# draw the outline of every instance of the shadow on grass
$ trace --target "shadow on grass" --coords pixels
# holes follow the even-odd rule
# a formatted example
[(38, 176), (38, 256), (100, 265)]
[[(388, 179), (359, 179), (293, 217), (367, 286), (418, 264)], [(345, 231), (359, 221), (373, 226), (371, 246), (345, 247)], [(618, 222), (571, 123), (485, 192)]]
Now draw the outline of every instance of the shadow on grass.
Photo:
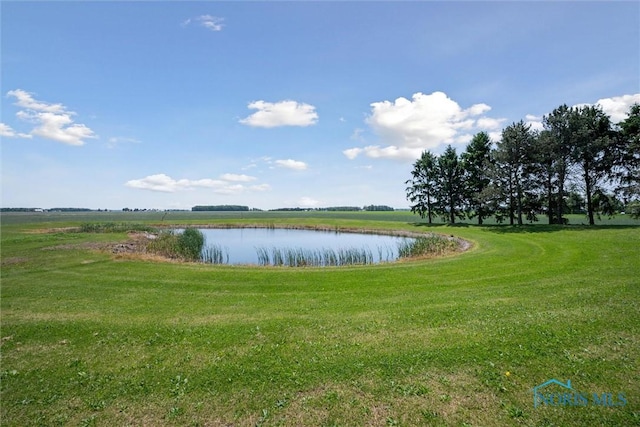
[(598, 224), (591, 226), (584, 224), (571, 224), (567, 225), (549, 224), (525, 224), (521, 225), (497, 224), (487, 224), (481, 225), (465, 223), (448, 224), (440, 223), (435, 223), (431, 224), (420, 222), (407, 223), (416, 227), (433, 228), (467, 228), (471, 227), (495, 233), (505, 234), (512, 233), (549, 233), (563, 231), (605, 230), (640, 229), (640, 224), (605, 224)]
[(639, 229), (640, 225), (595, 225), (591, 226), (582, 224), (578, 225), (560, 225), (538, 224), (528, 224), (520, 226), (514, 225), (491, 225), (483, 226), (484, 229), (491, 232), (504, 234), (509, 233), (548, 233), (562, 231), (574, 231), (597, 230), (606, 230)]
[(453, 224), (441, 223), (434, 223), (430, 224), (425, 222), (409, 222), (408, 224), (416, 227), (439, 228), (445, 227), (458, 228), (466, 228), (471, 226), (475, 226), (473, 224), (465, 223), (457, 223)]

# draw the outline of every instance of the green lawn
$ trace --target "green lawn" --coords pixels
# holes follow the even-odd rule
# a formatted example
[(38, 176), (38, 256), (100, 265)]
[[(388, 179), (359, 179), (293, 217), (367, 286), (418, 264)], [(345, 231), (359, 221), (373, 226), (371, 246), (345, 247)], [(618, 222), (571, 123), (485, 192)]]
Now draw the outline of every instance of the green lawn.
[[(640, 227), (625, 219), (617, 225), (583, 226), (417, 226), (412, 215), (402, 212), (361, 214), (317, 213), (221, 215), (185, 213), (160, 221), (160, 214), (46, 215), (2, 215), (1, 324), (1, 425), (6, 426), (51, 425), (221, 425), (352, 426), (375, 425), (530, 426), (640, 425)], [(121, 258), (91, 249), (93, 243), (124, 240), (126, 235), (34, 231), (38, 229), (78, 225), (87, 219), (160, 223), (259, 222), (434, 231), (459, 236), (474, 242), (472, 251), (442, 259), (371, 266), (328, 268), (267, 268), (166, 263)], [(619, 404), (618, 393), (624, 393), (625, 406), (534, 406), (533, 387), (553, 378), (565, 383), (570, 378), (574, 391), (587, 395), (610, 393)], [(549, 391), (564, 392), (553, 385)]]

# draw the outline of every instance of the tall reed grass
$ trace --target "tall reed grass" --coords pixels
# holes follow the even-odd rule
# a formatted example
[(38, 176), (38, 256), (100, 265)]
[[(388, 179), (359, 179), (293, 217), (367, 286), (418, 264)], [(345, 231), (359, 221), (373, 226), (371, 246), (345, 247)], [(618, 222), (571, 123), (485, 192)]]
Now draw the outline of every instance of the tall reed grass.
[(448, 252), (452, 252), (458, 249), (458, 244), (456, 241), (445, 236), (435, 235), (428, 236), (421, 236), (414, 239), (406, 239), (399, 243), (398, 248), (399, 258), (407, 258), (434, 255), (441, 255)]
[(229, 264), (229, 256), (228, 252), (219, 245), (211, 245), (204, 248), (202, 252), (201, 258), (203, 262), (213, 264)]
[(299, 267), (313, 266), (314, 267), (333, 266), (360, 265), (373, 264), (376, 260), (373, 255), (372, 251), (368, 248), (342, 248), (337, 250), (324, 248), (320, 249), (290, 248), (268, 248), (260, 247), (256, 249), (259, 265), (267, 266), (268, 265), (278, 266)]

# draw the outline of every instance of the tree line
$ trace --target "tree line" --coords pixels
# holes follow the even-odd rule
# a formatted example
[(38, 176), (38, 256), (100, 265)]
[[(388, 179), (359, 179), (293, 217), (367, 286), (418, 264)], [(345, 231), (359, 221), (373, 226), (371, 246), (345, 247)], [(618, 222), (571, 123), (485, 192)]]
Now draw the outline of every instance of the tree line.
[(536, 131), (522, 121), (515, 122), (503, 129), (500, 141), (493, 144), (486, 132), (477, 133), (460, 156), (450, 144), (439, 157), (427, 150), (415, 161), (406, 190), (407, 199), (412, 203), (410, 210), (431, 222), (438, 216), (451, 223), (455, 223), (456, 219), (477, 218), (478, 224), (483, 224), (484, 219), (494, 216), (496, 221), (522, 225), (524, 220), (537, 221), (540, 214), (546, 215), (550, 224), (567, 224), (565, 214), (571, 211), (570, 202), (581, 204), (591, 226), (599, 214), (611, 215), (622, 205), (626, 205), (635, 217), (640, 216), (640, 105), (635, 104), (630, 109), (625, 120), (615, 125), (599, 106), (570, 107), (561, 105), (543, 118), (543, 130)]

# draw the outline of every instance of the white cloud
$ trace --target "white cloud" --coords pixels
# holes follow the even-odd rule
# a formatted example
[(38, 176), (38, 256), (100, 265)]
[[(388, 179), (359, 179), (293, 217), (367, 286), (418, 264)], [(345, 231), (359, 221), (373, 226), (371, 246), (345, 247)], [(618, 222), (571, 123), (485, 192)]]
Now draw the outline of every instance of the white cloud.
[(17, 101), (15, 105), (27, 109), (16, 112), (16, 116), (21, 120), (32, 123), (35, 125), (30, 134), (64, 143), (69, 145), (80, 146), (84, 144), (86, 139), (97, 137), (92, 130), (83, 124), (76, 124), (72, 118), (76, 113), (68, 110), (61, 104), (52, 104), (35, 100), (32, 94), (20, 89), (8, 91), (7, 96), (15, 97)]
[(235, 174), (228, 173), (221, 175), (221, 179), (228, 181), (241, 182), (248, 182), (256, 180), (256, 178), (252, 176), (250, 176), (243, 174)]
[(631, 106), (634, 104), (640, 104), (640, 93), (637, 94), (625, 95), (614, 97), (601, 99), (596, 102), (606, 114), (610, 116), (612, 123), (616, 124), (626, 119)]
[(533, 115), (532, 114), (529, 114), (525, 115), (525, 123), (531, 127), (531, 130), (536, 131), (540, 131), (544, 129), (543, 121), (542, 117)]
[(284, 160), (275, 160), (275, 164), (280, 167), (296, 170), (305, 170), (309, 167), (308, 166), (305, 162), (293, 160), (294, 159), (288, 159)]
[(226, 174), (222, 175), (225, 179), (216, 180), (212, 179), (200, 179), (196, 180), (184, 179), (177, 180), (163, 173), (148, 176), (144, 178), (127, 181), (124, 185), (131, 188), (170, 193), (181, 191), (200, 189), (209, 189), (216, 193), (223, 194), (236, 194), (248, 191), (266, 191), (272, 188), (267, 184), (260, 184), (247, 187), (242, 184), (235, 183), (238, 177), (247, 177), (242, 179), (249, 181), (256, 178), (240, 175)]
[(4, 123), (0, 123), (0, 135), (1, 137), (10, 138), (32, 138), (32, 135), (22, 133), (18, 133), (13, 129), (9, 126)]
[(21, 89), (18, 89), (7, 92), (7, 96), (11, 96), (15, 97), (17, 101), (14, 105), (31, 110), (38, 111), (54, 113), (61, 113), (67, 111), (63, 104), (50, 104), (43, 102), (35, 100), (32, 96), (32, 94)]
[(400, 147), (393, 145), (382, 147), (378, 145), (370, 145), (363, 148), (355, 148), (344, 150), (343, 153), (348, 159), (352, 160), (362, 153), (371, 158), (383, 158), (403, 160), (413, 160), (418, 158), (424, 150), (421, 148)]
[[(612, 123), (616, 124), (626, 119), (631, 106), (635, 104), (640, 104), (640, 93), (638, 93), (600, 99), (596, 102), (594, 104), (584, 103), (573, 105), (572, 108), (578, 108), (588, 106), (599, 105), (604, 113), (610, 117)], [(542, 117), (530, 114), (526, 114), (525, 119), (526, 123), (530, 125), (532, 130), (542, 130), (543, 126)]]
[(208, 15), (203, 15), (193, 18), (189, 18), (181, 22), (181, 24), (184, 28), (194, 22), (201, 26), (215, 32), (223, 31), (222, 30), (224, 26), (222, 23), (224, 20), (224, 18), (214, 16), (206, 14)]
[(476, 124), (479, 129), (488, 130), (492, 130), (499, 129), (502, 127), (502, 123), (506, 120), (504, 119), (497, 119), (485, 117), (482, 117), (477, 120)]
[(363, 135), (364, 131), (364, 129), (359, 128), (355, 128), (350, 138), (351, 140), (358, 141), (364, 141)]
[(311, 105), (290, 100), (273, 103), (260, 100), (248, 103), (248, 108), (257, 111), (244, 119), (240, 120), (240, 123), (254, 127), (259, 127), (270, 128), (284, 126), (297, 126), (304, 127), (316, 124), (318, 119), (318, 115), (315, 111), (315, 107)]
[(32, 134), (51, 139), (71, 145), (79, 146), (84, 144), (83, 139), (90, 138), (95, 138), (93, 131), (83, 124), (74, 124), (69, 114), (57, 114), (46, 112), (37, 114), (40, 121), (40, 125), (33, 129)]
[(502, 137), (502, 132), (500, 131), (496, 131), (494, 132), (490, 132), (488, 133), (491, 141), (501, 141)]
[(321, 202), (310, 197), (303, 197), (298, 200), (298, 205), (302, 207), (315, 207), (319, 205), (320, 203)]
[(355, 147), (353, 148), (347, 149), (343, 151), (343, 153), (347, 158), (351, 160), (355, 159), (358, 155), (364, 151), (364, 149), (362, 148)]
[(222, 22), (224, 21), (224, 18), (215, 17), (210, 15), (204, 15), (197, 18), (201, 25), (206, 28), (214, 32), (221, 31), (223, 28)]
[(475, 104), (464, 110), (443, 92), (435, 92), (428, 95), (421, 93), (415, 93), (411, 100), (401, 97), (392, 102), (388, 101), (371, 103), (372, 112), (366, 121), (387, 146), (373, 145), (362, 148), (354, 148), (342, 151), (350, 160), (362, 153), (371, 158), (389, 158), (403, 160), (415, 160), (424, 150), (435, 149), (442, 145), (468, 142), (475, 131), (494, 129), (498, 127), (504, 119), (497, 119), (483, 116), (492, 108), (484, 103)]
[(271, 190), (271, 186), (270, 185), (265, 183), (265, 184), (254, 185), (247, 188), (250, 190), (255, 191), (267, 191)]

